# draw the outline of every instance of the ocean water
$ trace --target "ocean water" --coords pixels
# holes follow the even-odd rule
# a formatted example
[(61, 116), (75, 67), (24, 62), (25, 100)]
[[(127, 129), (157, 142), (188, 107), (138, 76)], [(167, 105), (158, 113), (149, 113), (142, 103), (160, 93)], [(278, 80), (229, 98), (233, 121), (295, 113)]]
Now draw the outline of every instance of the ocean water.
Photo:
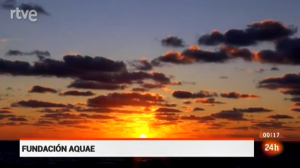
[(113, 167), (120, 168), (155, 168), (159, 166), (165, 168), (169, 167), (192, 168), (241, 168), (300, 168), (300, 144), (292, 143), (284, 144), (285, 149), (282, 155), (276, 157), (270, 158), (264, 155), (261, 150), (261, 143), (255, 143), (255, 158), (19, 158), (19, 141), (0, 141), (0, 168), (10, 168), (14, 167), (31, 168), (71, 168), (79, 166), (85, 168), (109, 168)]

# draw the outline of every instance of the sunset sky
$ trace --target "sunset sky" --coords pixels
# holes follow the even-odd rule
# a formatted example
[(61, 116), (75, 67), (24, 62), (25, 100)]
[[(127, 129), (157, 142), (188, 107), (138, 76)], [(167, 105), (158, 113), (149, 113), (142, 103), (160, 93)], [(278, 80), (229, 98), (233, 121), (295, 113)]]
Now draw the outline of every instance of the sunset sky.
[[(257, 138), (260, 131), (279, 132), (285, 136), (285, 140), (300, 140), (299, 130), (300, 126), (300, 34), (298, 30), (300, 10), (298, 8), (300, 1), (290, 0), (286, 2), (278, 0), (253, 1), (191, 0), (153, 0), (149, 1), (131, 0), (122, 1), (112, 0), (91, 0), (87, 1), (77, 0), (51, 1), (46, 0), (0, 0), (0, 139), (39, 138), (138, 138), (142, 135), (151, 138), (252, 137)], [(37, 22), (10, 19), (10, 10), (16, 8), (25, 9), (36, 9), (39, 15)]]

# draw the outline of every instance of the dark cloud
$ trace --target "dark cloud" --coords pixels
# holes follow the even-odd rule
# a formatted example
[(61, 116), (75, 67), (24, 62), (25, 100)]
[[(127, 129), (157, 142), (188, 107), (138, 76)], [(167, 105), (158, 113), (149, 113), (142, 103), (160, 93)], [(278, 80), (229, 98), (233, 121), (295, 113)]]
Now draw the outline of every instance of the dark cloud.
[(157, 105), (159, 105), (165, 107), (176, 107), (178, 105), (175, 104), (165, 103), (161, 103)]
[(295, 97), (293, 98), (289, 99), (294, 102), (300, 102), (300, 97)]
[(132, 91), (135, 92), (146, 92), (150, 90), (148, 89), (139, 87), (137, 88), (132, 88)]
[(21, 10), (27, 11), (33, 10), (37, 11), (38, 14), (50, 15), (50, 13), (45, 10), (44, 7), (41, 6), (37, 4), (26, 3), (22, 3), (18, 6), (20, 9)]
[(5, 123), (0, 123), (0, 126), (17, 126), (28, 125), (28, 123), (24, 122), (7, 122)]
[(221, 119), (225, 119), (235, 121), (243, 121), (248, 120), (244, 118), (244, 113), (257, 113), (272, 112), (272, 110), (259, 107), (252, 107), (243, 109), (234, 108), (231, 110), (223, 110), (220, 112), (209, 115), (214, 118)]
[(155, 62), (169, 63), (178, 64), (187, 64), (198, 63), (223, 63), (228, 62), (232, 60), (240, 58), (246, 61), (251, 61), (255, 58), (255, 54), (253, 53), (249, 50), (245, 48), (240, 48), (225, 46), (223, 46), (219, 48), (215, 51), (207, 51), (203, 50), (196, 46), (191, 46), (190, 48), (186, 49), (180, 53), (181, 52), (169, 52), (163, 55), (158, 57), (153, 60)]
[(279, 22), (271, 20), (265, 20), (267, 21), (257, 22), (252, 24), (247, 27), (246, 32), (256, 40), (259, 41), (275, 40), (283, 37), (290, 36), (296, 33), (298, 29), (298, 28), (292, 25), (285, 25)]
[(6, 119), (12, 117), (17, 117), (15, 115), (11, 114), (0, 114), (0, 120)]
[(188, 100), (186, 100), (182, 102), (184, 103), (182, 104), (191, 104), (192, 102)]
[(17, 50), (10, 50), (4, 55), (9, 56), (39, 56), (46, 57), (50, 57), (51, 55), (49, 51), (43, 51), (37, 50), (29, 52), (24, 52)]
[(56, 113), (65, 112), (69, 112), (72, 111), (68, 108), (58, 108), (56, 109), (46, 108), (44, 109), (39, 110), (36, 112), (47, 113)]
[(80, 128), (84, 127), (82, 128), (88, 128), (86, 127), (77, 125), (80, 124), (86, 124), (90, 122), (89, 120), (85, 119), (73, 119), (69, 120), (67, 119), (65, 120), (61, 120), (56, 124), (60, 125), (71, 126), (76, 126), (76, 128)]
[(57, 120), (66, 119), (81, 119), (83, 118), (78, 115), (70, 113), (62, 113), (64, 114), (60, 113), (55, 113), (53, 114), (46, 114), (42, 116), (42, 118), (54, 120), (59, 121)]
[(200, 90), (199, 92), (194, 93), (187, 91), (176, 91), (172, 92), (172, 96), (176, 98), (183, 99), (201, 98), (212, 97), (216, 97), (219, 95), (215, 92), (209, 91)]
[(147, 61), (149, 60), (145, 59), (139, 59), (141, 60), (136, 60), (130, 61), (128, 62), (130, 66), (131, 66), (136, 70), (148, 71), (153, 69), (153, 64)]
[(160, 83), (144, 83), (140, 85), (142, 86), (141, 87), (149, 89), (153, 89), (160, 88), (164, 87), (164, 85)]
[(174, 115), (178, 116), (178, 114), (173, 112), (156, 112), (155, 115), (158, 116), (160, 115), (165, 116), (169, 115), (170, 116), (176, 116)]
[(201, 103), (207, 105), (213, 106), (215, 104), (227, 104), (225, 103), (220, 101), (216, 101), (216, 99), (214, 98), (206, 98), (202, 99), (198, 99), (193, 102), (197, 103)]
[(50, 76), (63, 77), (78, 78), (84, 80), (89, 80), (96, 81), (104, 83), (119, 84), (131, 84), (138, 81), (147, 80), (151, 80), (162, 83), (167, 84), (172, 84), (170, 77), (169, 77), (162, 73), (156, 72), (151, 72), (149, 73), (140, 71), (138, 72), (129, 72), (126, 70), (126, 66), (123, 62), (110, 60), (106, 58), (101, 57), (79, 56), (80, 55), (75, 56), (67, 55), (69, 56), (64, 56), (63, 61), (61, 61), (50, 59), (45, 59), (41, 61), (35, 62), (32, 66), (29, 62), (19, 61), (12, 61), (0, 59), (0, 74), (20, 75), (29, 76)]
[(21, 122), (28, 121), (26, 118), (22, 117), (10, 117), (9, 120), (12, 121)]
[[(139, 86), (140, 87), (133, 88), (132, 91), (134, 91), (143, 92), (148, 91), (152, 89), (162, 89), (166, 92), (172, 92), (167, 88), (166, 84), (162, 83), (151, 83), (147, 82), (147, 83), (142, 82)], [(170, 82), (172, 83), (168, 83), (168, 85), (180, 85), (183, 83), (179, 82)]]
[(255, 54), (255, 58), (257, 62), (258, 61), (264, 63), (271, 63), (284, 64), (299, 65), (300, 63), (300, 57), (299, 59), (298, 54), (300, 51), (300, 38), (284, 38), (277, 41), (275, 46), (275, 50), (263, 50)]
[(248, 108), (234, 108), (231, 110), (225, 110), (228, 111), (236, 112), (247, 113), (261, 113), (270, 112), (274, 111), (270, 109), (266, 109), (261, 107), (250, 107)]
[(243, 94), (235, 92), (230, 92), (226, 93), (220, 93), (220, 96), (226, 98), (232, 98), (236, 99), (241, 98), (260, 98), (259, 96), (250, 94)]
[(41, 117), (41, 118), (46, 119), (48, 119), (56, 121), (62, 122), (66, 120), (77, 120), (86, 121), (86, 123), (89, 123), (88, 120), (84, 120), (87, 119), (114, 119), (116, 118), (108, 115), (96, 114), (91, 115), (79, 113), (80, 114), (68, 113), (52, 113), (50, 114), (46, 114)]
[(207, 127), (205, 128), (210, 129), (220, 129), (226, 125), (226, 123), (221, 123), (209, 122), (211, 123), (206, 123)]
[(201, 116), (203, 117), (199, 117), (199, 122), (202, 123), (204, 122), (216, 120), (214, 117), (210, 116)]
[(204, 111), (204, 109), (199, 107), (196, 107), (192, 109), (193, 112), (202, 111)]
[[(280, 91), (284, 94), (288, 94), (294, 96), (299, 96), (300, 94), (300, 74), (287, 74), (281, 77), (275, 77), (267, 78), (263, 80), (260, 81), (257, 86), (258, 88), (277, 89), (285, 89)], [(300, 97), (293, 97), (286, 100), (290, 100), (294, 102), (300, 102)]]
[(180, 119), (185, 120), (200, 120), (203, 118), (198, 116), (192, 115), (188, 115), (190, 116), (181, 116)]
[(72, 82), (68, 87), (69, 88), (86, 89), (90, 89), (107, 90), (122, 90), (126, 88), (128, 86), (124, 85), (116, 84), (104, 83), (95, 81), (83, 80), (76, 80)]
[(298, 112), (300, 112), (300, 108), (295, 108), (291, 109), (291, 111)]
[(106, 95), (101, 95), (94, 98), (88, 99), (87, 104), (89, 106), (100, 107), (117, 106), (115, 107), (128, 106), (149, 106), (156, 105), (165, 101), (163, 97), (164, 96), (158, 95), (160, 94), (142, 93), (133, 92), (129, 92), (127, 93), (110, 93)]
[(293, 35), (297, 32), (297, 27), (293, 26), (294, 25), (287, 26), (279, 22), (271, 20), (267, 20), (265, 21), (264, 21), (253, 23), (247, 26), (247, 28), (243, 30), (233, 29), (229, 30), (225, 33), (223, 34), (218, 31), (214, 31), (210, 34), (205, 35), (200, 37), (198, 41), (199, 45), (210, 45), (208, 46), (223, 44), (237, 46), (246, 46), (255, 45), (259, 42), (274, 40)]
[[(7, 119), (8, 121), (23, 122), (29, 121), (27, 119), (22, 116), (17, 116), (13, 114), (12, 113), (12, 112), (5, 110), (0, 110), (0, 120), (2, 120)], [(0, 125), (5, 125), (7, 124), (0, 123)]]
[(0, 115), (3, 114), (9, 114), (13, 112), (6, 110), (2, 109), (4, 110), (0, 110)]
[(0, 59), (0, 73), (6, 73), (14, 75), (26, 75), (45, 76), (49, 75), (53, 76), (62, 77), (75, 77), (79, 74), (83, 74), (89, 71), (104, 72), (117, 72), (126, 68), (125, 64), (122, 62), (117, 62), (101, 57), (77, 56), (72, 56), (68, 55), (64, 57), (64, 61), (60, 61), (51, 59), (45, 59), (42, 61), (37, 62), (33, 65), (30, 65), (30, 63), (21, 61), (12, 61)]
[(16, 0), (2, 0), (4, 1), (0, 2), (0, 6), (2, 9), (11, 10), (16, 9), (17, 7), (21, 10), (27, 11), (28, 10), (33, 10), (37, 11), (38, 14), (50, 15), (49, 12), (48, 12), (41, 6), (37, 4), (27, 3), (22, 3), (19, 5), (18, 6)]
[(90, 91), (81, 91), (71, 90), (69, 91), (63, 92), (58, 95), (67, 96), (92, 96), (96, 94)]
[(147, 112), (146, 110), (142, 111), (128, 110), (112, 108), (104, 107), (91, 107), (87, 108), (83, 107), (75, 107), (76, 112), (87, 113), (111, 113), (128, 114), (141, 114)]
[(101, 119), (116, 119), (116, 117), (108, 115), (98, 114), (89, 115), (85, 114), (80, 114), (78, 115), (89, 119), (98, 119), (96, 120)]
[(184, 43), (183, 39), (180, 38), (175, 36), (170, 36), (166, 38), (161, 40), (161, 42), (162, 46), (171, 47), (177, 47), (175, 48), (181, 47), (185, 47), (185, 41)]
[(245, 48), (240, 48), (229, 46), (224, 46), (226, 45), (222, 46), (221, 46), (220, 50), (226, 53), (230, 56), (230, 59), (239, 58), (241, 58), (246, 61), (251, 61), (253, 60), (255, 56), (254, 53), (252, 53), (249, 49)]
[(278, 71), (280, 69), (276, 67), (272, 67), (270, 70), (274, 71)]
[(50, 126), (55, 125), (55, 122), (46, 120), (40, 118), (37, 122), (32, 125), (39, 126)]
[(284, 115), (276, 114), (277, 115), (273, 115), (267, 116), (267, 118), (276, 119), (293, 119), (294, 117), (288, 115)]
[(292, 128), (288, 126), (285, 126), (283, 122), (270, 121), (268, 122), (253, 122), (253, 124), (251, 128), (256, 129), (279, 129), (288, 128)]
[(88, 112), (89, 114), (89, 112), (98, 113), (109, 113), (117, 111), (115, 110), (110, 108), (102, 107), (85, 108), (83, 108), (85, 107), (76, 107), (75, 110), (76, 108), (76, 112), (86, 112), (84, 113)]
[(235, 121), (243, 121), (248, 120), (244, 118), (244, 114), (239, 111), (225, 110), (222, 111), (217, 113), (214, 113), (210, 115), (213, 117), (219, 119), (223, 119)]
[(165, 84), (172, 84), (170, 77), (167, 77), (165, 74), (157, 72), (153, 72), (149, 73), (143, 72), (139, 71), (141, 72), (131, 72), (111, 73), (105, 73), (87, 74), (87, 73), (79, 77), (84, 80), (92, 80), (105, 83), (118, 84), (131, 84), (134, 82), (136, 82), (144, 80), (153, 80), (153, 81)]
[(255, 58), (258, 62), (267, 63), (280, 63), (284, 61), (284, 57), (281, 56), (274, 51), (269, 49), (267, 50), (263, 50), (256, 53)]
[(0, 7), (3, 9), (8, 9), (9, 10), (17, 8), (16, 7), (16, 1), (14, 0), (2, 0), (4, 1), (0, 2)]
[(151, 89), (162, 88), (166, 85), (164, 85), (160, 83), (144, 83), (139, 86), (146, 89)]
[(296, 96), (300, 96), (300, 88), (296, 88), (298, 89), (293, 89), (285, 90), (281, 91), (282, 93), (291, 95)]
[[(179, 116), (173, 115), (155, 115), (155, 119), (163, 121), (175, 121), (179, 120)], [(174, 122), (173, 124), (175, 124)]]
[(168, 112), (179, 113), (183, 111), (177, 109), (171, 108), (164, 108), (163, 107), (156, 109), (155, 112)]
[(33, 93), (55, 93), (59, 92), (55, 89), (47, 87), (39, 86), (40, 85), (36, 85), (34, 86), (31, 88), (30, 88), (28, 92)]
[(221, 32), (217, 31), (213, 31), (209, 34), (207, 34), (202, 36), (198, 39), (198, 43), (201, 45), (218, 45), (224, 43), (224, 36)]
[(261, 81), (259, 81), (258, 86), (260, 88), (275, 89), (279, 89), (279, 88), (284, 89), (288, 89), (290, 90), (284, 91), (283, 92), (283, 93), (288, 94), (294, 94), (298, 92), (296, 91), (295, 93), (295, 89), (296, 90), (300, 89), (300, 74), (287, 74), (281, 77), (273, 77), (265, 79)]
[(63, 57), (64, 63), (66, 66), (75, 69), (79, 69), (89, 71), (99, 71), (114, 72), (119, 71), (126, 68), (126, 65), (122, 62), (118, 61), (114, 61), (106, 58), (97, 56), (95, 57), (88, 56), (74, 55), (67, 55)]
[(194, 60), (188, 58), (181, 54), (182, 53), (176, 52), (168, 52), (168, 53), (153, 60), (152, 62), (162, 62), (178, 64), (187, 64), (194, 63)]
[(69, 105), (58, 103), (47, 102), (35, 100), (30, 100), (26, 101), (22, 101), (16, 102), (11, 104), (12, 107), (22, 107), (39, 108), (63, 108), (72, 106), (73, 105)]
[[(233, 29), (229, 30), (224, 34), (224, 43), (228, 45), (243, 46), (255, 45), (256, 43), (256, 41), (251, 37), (243, 30)], [(200, 41), (199, 42), (198, 40), (199, 44), (201, 44)]]
[(4, 107), (0, 109), (7, 110), (12, 110), (12, 108), (8, 107)]
[(181, 53), (177, 52), (169, 52), (164, 55), (154, 59), (154, 61), (159, 62), (171, 63), (176, 64), (189, 64), (197, 62), (224, 62), (228, 60), (229, 58), (229, 56), (224, 52), (220, 50), (215, 52), (201, 50), (201, 49), (195, 46), (188, 48)]

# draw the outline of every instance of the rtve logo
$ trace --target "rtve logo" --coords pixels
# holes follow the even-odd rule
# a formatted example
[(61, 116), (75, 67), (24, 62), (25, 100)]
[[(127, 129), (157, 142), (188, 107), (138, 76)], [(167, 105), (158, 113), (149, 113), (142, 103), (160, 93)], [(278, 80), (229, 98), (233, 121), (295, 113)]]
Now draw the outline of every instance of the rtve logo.
[(24, 19), (24, 20), (28, 19), (32, 22), (36, 22), (38, 19), (37, 20), (38, 14), (36, 10), (21, 10), (18, 8), (14, 9), (16, 10), (10, 10), (10, 18), (13, 19), (15, 18), (19, 20)]

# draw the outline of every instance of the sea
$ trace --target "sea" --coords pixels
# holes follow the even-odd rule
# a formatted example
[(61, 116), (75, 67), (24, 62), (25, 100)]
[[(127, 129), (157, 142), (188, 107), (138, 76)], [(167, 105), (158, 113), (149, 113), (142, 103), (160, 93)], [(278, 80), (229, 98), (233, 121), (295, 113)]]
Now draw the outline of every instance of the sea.
[(255, 144), (255, 158), (204, 158), (206, 157), (198, 158), (57, 158), (24, 158), (19, 157), (19, 141), (0, 141), (0, 168), (11, 168), (15, 167), (26, 168), (73, 168), (77, 167), (84, 168), (155, 168), (159, 167), (166, 168), (174, 168), (172, 167), (184, 168), (253, 168), (300, 168), (300, 143), (283, 143), (284, 147), (284, 151), (281, 155), (274, 157), (268, 157), (262, 152), (261, 143), (257, 142)]

